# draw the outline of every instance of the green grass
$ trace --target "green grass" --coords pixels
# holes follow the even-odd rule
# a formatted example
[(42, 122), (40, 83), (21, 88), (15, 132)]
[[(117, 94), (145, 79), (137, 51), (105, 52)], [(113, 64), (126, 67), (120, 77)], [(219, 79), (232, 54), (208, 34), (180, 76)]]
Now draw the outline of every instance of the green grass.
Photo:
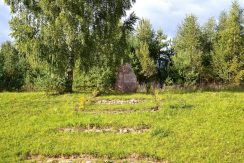
[[(127, 95), (114, 95), (99, 97), (99, 99), (123, 99), (138, 98), (146, 99), (144, 103), (119, 105), (105, 105), (91, 104), (86, 106), (86, 110), (92, 110), (95, 112), (77, 112), (75, 108), (79, 102), (80, 97), (85, 94), (77, 94), (57, 96), (47, 96), (43, 93), (0, 93), (0, 162), (17, 162), (24, 161), (28, 155), (35, 155), (50, 156), (80, 154), (87, 154), (96, 157), (116, 159), (125, 158), (133, 154), (137, 154), (143, 157), (149, 157), (172, 162), (244, 162), (244, 93), (240, 92), (208, 92), (174, 93), (167, 92), (160, 94), (162, 104), (158, 112), (145, 111), (143, 108), (154, 106), (153, 97), (150, 95), (141, 94)], [(89, 125), (100, 127), (112, 127), (116, 128), (145, 126), (150, 127), (150, 131), (138, 134), (132, 133), (123, 134), (109, 133), (89, 133), (77, 132), (71, 133), (58, 131), (58, 129), (68, 127), (80, 127)], [(101, 112), (101, 110), (113, 110), (122, 109), (134, 109), (134, 112), (128, 113), (113, 114), (108, 112)]]

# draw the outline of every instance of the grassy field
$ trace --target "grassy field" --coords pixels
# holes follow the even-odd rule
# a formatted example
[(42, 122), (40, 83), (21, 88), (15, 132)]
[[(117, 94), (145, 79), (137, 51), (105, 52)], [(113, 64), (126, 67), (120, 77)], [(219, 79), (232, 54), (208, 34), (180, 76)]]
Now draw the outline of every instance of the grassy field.
[[(0, 162), (25, 162), (59, 160), (64, 159), (68, 160), (74, 157), (96, 160), (129, 160), (134, 159), (138, 161), (146, 160), (172, 162), (244, 162), (244, 93), (240, 92), (229, 92), (208, 92), (174, 93), (166, 92), (159, 95), (161, 105), (159, 109), (153, 110), (156, 104), (153, 96), (143, 94), (102, 96), (94, 99), (82, 109), (80, 100), (85, 94), (76, 94), (57, 96), (47, 96), (43, 93), (0, 93)], [(126, 101), (130, 99), (140, 99), (140, 103), (130, 104), (96, 104), (102, 100), (115, 100), (118, 99)]]

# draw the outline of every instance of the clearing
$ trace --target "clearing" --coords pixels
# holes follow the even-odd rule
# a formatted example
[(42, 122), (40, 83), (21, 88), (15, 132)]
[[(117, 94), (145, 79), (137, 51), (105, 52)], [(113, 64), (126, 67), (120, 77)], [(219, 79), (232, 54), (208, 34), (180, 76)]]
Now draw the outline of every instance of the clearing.
[(165, 92), (158, 95), (162, 105), (157, 109), (154, 109), (156, 104), (152, 95), (141, 94), (123, 95), (111, 95), (98, 97), (88, 104), (84, 108), (80, 109), (80, 97), (89, 95), (81, 94), (70, 94), (58, 96), (47, 96), (43, 93), (0, 93), (0, 162), (67, 162), (72, 160), (75, 162), (90, 161), (95, 162), (103, 160), (119, 162), (213, 162), (244, 162), (244, 93), (240, 92), (193, 92), (179, 93)]

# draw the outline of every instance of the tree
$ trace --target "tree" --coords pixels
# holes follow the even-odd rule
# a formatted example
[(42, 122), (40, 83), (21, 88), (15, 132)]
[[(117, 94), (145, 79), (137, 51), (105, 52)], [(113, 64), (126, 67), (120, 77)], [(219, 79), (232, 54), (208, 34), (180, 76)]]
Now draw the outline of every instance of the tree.
[(216, 39), (217, 31), (217, 26), (216, 22), (214, 18), (210, 18), (203, 27), (202, 30), (202, 44), (203, 48), (202, 61), (202, 71), (200, 75), (201, 77), (201, 82), (205, 82), (209, 83), (209, 82), (213, 81), (214, 77), (212, 63), (212, 54), (214, 43)]
[(163, 45), (160, 51), (160, 55), (158, 60), (157, 63), (158, 75), (158, 79), (160, 87), (162, 87), (164, 83), (165, 84), (166, 84), (166, 80), (172, 80), (172, 78), (171, 78), (173, 75), (171, 71), (172, 63), (172, 56), (174, 56), (174, 52), (172, 48), (172, 40), (170, 39), (167, 40), (167, 36), (166, 39), (160, 42), (163, 44)]
[(106, 62), (107, 65), (115, 65), (118, 63), (118, 59), (112, 59), (115, 58), (121, 58), (121, 56), (114, 56), (113, 51), (117, 47), (119, 40), (118, 42), (117, 35), (119, 29), (121, 34), (119, 41), (123, 40), (125, 33), (125, 28), (128, 27), (128, 23), (134, 23), (133, 15), (123, 24), (119, 27), (121, 18), (126, 15), (125, 11), (130, 9), (135, 0), (122, 0), (111, 1), (113, 0), (98, 1), (94, 0), (88, 1), (83, 0), (79, 1), (72, 0), (68, 1), (64, 0), (51, 0), (25, 1), (5, 0), (6, 3), (11, 6), (11, 10), (14, 14), (11, 22), (12, 34), (16, 41), (17, 48), (23, 53), (25, 53), (29, 59), (31, 58), (35, 64), (47, 65), (51, 77), (55, 75), (63, 80), (64, 92), (72, 92), (73, 80), (73, 74), (75, 65), (79, 59), (80, 68), (85, 69), (89, 69), (89, 67), (97, 62)]
[(139, 41), (145, 43), (149, 44), (148, 45), (152, 44), (154, 36), (155, 36), (155, 32), (153, 31), (152, 26), (150, 22), (150, 20), (142, 18), (139, 22), (136, 32), (136, 36)]
[(24, 56), (19, 53), (10, 42), (6, 42), (1, 46), (0, 55), (0, 90), (5, 90), (9, 91), (18, 90), (24, 85), (25, 79), (26, 64)]
[[(151, 81), (153, 76), (154, 80), (162, 81), (160, 79), (161, 75), (162, 77), (161, 71), (156, 71), (156, 66), (160, 57), (161, 51), (161, 49), (165, 49), (168, 45), (167, 41), (167, 37), (160, 28), (156, 33), (153, 29), (151, 24), (149, 20), (145, 19), (141, 19), (139, 22), (135, 35), (131, 36), (131, 40), (130, 42), (132, 46), (131, 49), (132, 49), (130, 55), (131, 61), (133, 68), (136, 73), (140, 83), (144, 83), (144, 82), (148, 83), (149, 79), (148, 75), (146, 72), (154, 73), (150, 75), (149, 76), (151, 76), (150, 79)], [(148, 54), (148, 56), (146, 57), (142, 55), (138, 55), (141, 54)], [(143, 64), (148, 63), (148, 67)], [(153, 72), (152, 70), (152, 66), (154, 70)], [(148, 60), (146, 61), (144, 63), (144, 60)], [(143, 58), (138, 58), (138, 57), (142, 57)], [(143, 65), (145, 66), (143, 68), (142, 65)], [(142, 73), (140, 72), (144, 72), (144, 74)], [(148, 68), (148, 70), (145, 69)]]
[(219, 22), (217, 28), (218, 31), (221, 31), (225, 29), (226, 27), (226, 22), (228, 18), (228, 15), (226, 11), (222, 11), (220, 14), (219, 18)]
[(136, 33), (136, 38), (138, 39), (138, 43), (140, 43), (144, 44), (144, 43), (148, 44), (149, 48), (149, 53), (150, 57), (154, 60), (155, 64), (157, 60), (158, 60), (160, 52), (161, 49), (167, 46), (168, 45), (164, 42), (167, 40), (167, 36), (163, 33), (163, 30), (159, 29), (159, 30), (155, 32), (152, 27), (150, 20), (145, 19), (141, 19), (137, 28)]
[(209, 19), (203, 27), (202, 30), (203, 43), (203, 47), (204, 53), (210, 53), (213, 49), (213, 44), (216, 38), (217, 26), (215, 19), (213, 17)]
[(141, 69), (141, 74), (148, 79), (153, 76), (156, 72), (156, 64), (155, 66), (154, 62), (149, 55), (149, 46), (145, 43), (143, 44), (141, 44), (139, 49), (136, 50), (136, 54), (139, 59), (142, 70)]
[(202, 70), (201, 69), (201, 58), (203, 51), (202, 53), (201, 36), (201, 31), (199, 26), (197, 22), (197, 18), (192, 15), (188, 15), (184, 20), (182, 24), (178, 29), (178, 30), (174, 43), (175, 56), (173, 58), (174, 65), (176, 70), (177, 70), (180, 75), (182, 80), (188, 84), (192, 84), (196, 82), (199, 78), (199, 75)]
[(1, 46), (0, 52), (0, 92), (3, 88), (4, 82), (4, 57), (2, 52), (1, 51), (2, 51), (2, 47)]
[(240, 24), (241, 16), (241, 10), (239, 4), (235, 1), (232, 5), (231, 9), (225, 21), (221, 21), (219, 22), (223, 24), (219, 24), (218, 38), (216, 42), (215, 42), (213, 59), (213, 63), (215, 72), (221, 80), (227, 83), (239, 85), (243, 77), (243, 52), (242, 54), (243, 46), (243, 41), (244, 41), (241, 35), (241, 22)]
[(154, 36), (154, 32), (152, 28), (152, 26), (149, 20), (145, 19), (141, 19), (138, 24), (135, 34), (131, 32), (129, 39), (130, 49), (129, 56), (130, 60), (129, 61), (133, 68), (135, 72), (140, 83), (147, 83), (152, 74), (146, 74), (151, 71), (146, 69), (146, 67), (150, 69), (150, 65), (147, 66), (143, 63), (148, 63), (149, 60), (150, 63), (154, 62), (150, 51), (150, 47), (152, 44)]

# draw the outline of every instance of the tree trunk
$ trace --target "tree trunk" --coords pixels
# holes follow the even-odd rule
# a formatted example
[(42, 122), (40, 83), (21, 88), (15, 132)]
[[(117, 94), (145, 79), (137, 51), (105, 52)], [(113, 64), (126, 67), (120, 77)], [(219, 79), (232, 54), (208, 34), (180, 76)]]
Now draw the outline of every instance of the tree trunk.
[(67, 66), (65, 77), (65, 88), (64, 93), (72, 93), (73, 91), (72, 86), (73, 88), (73, 78), (74, 64), (75, 64), (74, 60), (74, 56), (72, 52), (69, 55)]

